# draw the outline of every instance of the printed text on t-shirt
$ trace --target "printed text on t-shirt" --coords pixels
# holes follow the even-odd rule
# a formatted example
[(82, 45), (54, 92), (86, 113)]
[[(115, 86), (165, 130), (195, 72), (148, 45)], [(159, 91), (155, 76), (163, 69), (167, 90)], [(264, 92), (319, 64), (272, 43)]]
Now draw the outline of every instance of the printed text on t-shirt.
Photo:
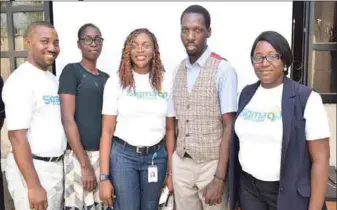
[(60, 103), (59, 96), (45, 95), (43, 97), (44, 102), (47, 106), (49, 104), (56, 105), (60, 105)]
[(127, 96), (136, 97), (139, 99), (156, 99), (158, 97), (166, 99), (168, 95), (168, 92), (160, 91), (161, 92), (155, 91), (151, 91), (153, 92), (147, 91), (141, 91), (127, 90)]
[(241, 116), (244, 120), (248, 120), (258, 122), (264, 122), (265, 120), (269, 120), (273, 122), (273, 121), (282, 119), (282, 115), (281, 110), (279, 107), (276, 107), (271, 110), (273, 111), (267, 112), (260, 112), (248, 109), (244, 109), (240, 114), (240, 118)]

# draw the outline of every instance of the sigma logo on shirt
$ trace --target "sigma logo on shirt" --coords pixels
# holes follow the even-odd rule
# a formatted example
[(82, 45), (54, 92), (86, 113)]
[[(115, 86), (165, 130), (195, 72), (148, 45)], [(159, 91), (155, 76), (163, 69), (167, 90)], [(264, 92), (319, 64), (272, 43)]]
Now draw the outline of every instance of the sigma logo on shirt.
[(241, 117), (245, 120), (248, 120), (258, 122), (270, 121), (273, 122), (277, 120), (281, 120), (282, 119), (282, 115), (281, 110), (279, 107), (273, 107), (270, 112), (259, 112), (252, 110), (248, 109), (244, 109), (240, 114), (239, 117)]
[(168, 92), (166, 92), (163, 90), (159, 91), (161, 92), (155, 91), (151, 91), (153, 92), (147, 91), (137, 91), (139, 92), (132, 90), (127, 90), (127, 96), (136, 97), (139, 99), (157, 99), (159, 97), (165, 99), (168, 97)]
[(45, 95), (44, 94), (43, 99), (44, 103), (47, 105), (51, 104), (52, 105), (60, 105), (60, 103), (59, 96)]

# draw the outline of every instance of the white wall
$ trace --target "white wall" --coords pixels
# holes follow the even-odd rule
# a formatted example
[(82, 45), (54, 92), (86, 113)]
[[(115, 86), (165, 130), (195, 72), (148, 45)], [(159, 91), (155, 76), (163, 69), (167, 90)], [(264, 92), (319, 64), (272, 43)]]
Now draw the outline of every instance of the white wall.
[[(140, 27), (147, 27), (155, 34), (159, 42), (162, 60), (167, 71), (171, 72), (186, 55), (180, 39), (180, 16), (184, 9), (194, 3), (190, 2), (96, 2), (53, 2), (54, 23), (59, 35), (61, 51), (56, 63), (56, 68), (58, 77), (66, 63), (79, 61), (81, 56), (76, 44), (78, 28), (86, 22), (92, 22), (100, 28), (105, 39), (102, 53), (97, 66), (107, 73), (117, 71), (124, 42), (128, 34), (133, 30)], [(246, 84), (255, 82), (256, 78), (250, 62), (250, 50), (254, 40), (264, 30), (274, 30), (282, 34), (291, 44), (292, 26), (292, 2), (197, 2), (210, 12), (211, 18), (212, 36), (207, 40), (211, 49), (229, 60), (236, 69), (239, 76), (239, 92)], [(331, 152), (330, 165), (336, 165), (336, 105), (326, 105), (325, 107), (328, 114), (331, 133), (330, 146)]]
[[(191, 2), (117, 2), (53, 2), (54, 24), (59, 34), (61, 51), (56, 63), (58, 77), (66, 63), (79, 61), (81, 56), (76, 44), (77, 36), (77, 32), (81, 25), (90, 22), (96, 24), (101, 30), (105, 40), (102, 53), (99, 59), (98, 67), (108, 73), (117, 71), (124, 42), (128, 34), (133, 30), (140, 27), (145, 27), (150, 29), (156, 36), (158, 40), (162, 59), (165, 67), (168, 72), (172, 71), (186, 55), (180, 39), (180, 18), (181, 14), (185, 8), (192, 4)], [(239, 76), (239, 90), (241, 90), (245, 84), (254, 82), (256, 78), (250, 63), (250, 50), (253, 43), (258, 34), (265, 30), (274, 30), (280, 32), (291, 44), (292, 24), (292, 2), (261, 2), (257, 3), (253, 2), (207, 2), (209, 3), (197, 2), (210, 12), (211, 18), (212, 36), (209, 38), (208, 43), (212, 50), (229, 60), (236, 69)]]
[[(57, 75), (59, 76), (66, 63), (79, 61), (81, 56), (76, 44), (77, 38), (77, 32), (80, 26), (88, 22), (92, 22), (100, 28), (105, 39), (102, 53), (97, 66), (107, 73), (117, 71), (123, 45), (127, 35), (134, 29), (145, 26), (154, 32), (159, 42), (163, 62), (168, 72), (172, 71), (186, 55), (180, 40), (180, 16), (184, 9), (192, 3), (182, 2), (150, 2), (127, 2), (123, 3), (113, 2), (53, 2), (54, 23), (59, 35), (60, 40), (61, 52), (56, 62)], [(211, 15), (212, 35), (208, 42), (213, 51), (218, 53), (229, 60), (237, 70), (239, 77), (239, 91), (248, 83), (253, 83), (256, 79), (250, 61), (249, 55), (252, 43), (259, 33), (265, 30), (276, 30), (286, 37), (291, 43), (292, 2), (235, 2), (214, 2), (206, 3), (198, 2), (208, 9)], [(331, 153), (330, 165), (336, 165), (336, 105), (329, 104), (325, 105), (328, 114), (331, 133), (330, 145)], [(5, 132), (1, 132), (2, 148), (8, 148), (9, 144)], [(1, 154), (5, 157), (7, 152)]]

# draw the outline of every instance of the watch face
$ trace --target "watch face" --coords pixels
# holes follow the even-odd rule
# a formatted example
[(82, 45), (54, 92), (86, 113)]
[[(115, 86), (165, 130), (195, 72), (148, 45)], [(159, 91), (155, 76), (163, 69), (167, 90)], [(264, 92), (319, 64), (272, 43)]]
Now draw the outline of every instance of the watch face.
[(109, 175), (103, 174), (100, 175), (100, 179), (101, 181), (108, 180), (109, 179)]

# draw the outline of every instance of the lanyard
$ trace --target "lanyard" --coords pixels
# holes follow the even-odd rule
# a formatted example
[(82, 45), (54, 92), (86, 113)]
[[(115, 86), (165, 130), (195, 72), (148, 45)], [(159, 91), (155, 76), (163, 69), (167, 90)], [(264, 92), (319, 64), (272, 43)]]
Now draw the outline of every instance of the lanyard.
[(155, 152), (152, 157), (152, 165), (154, 165), (154, 160), (157, 156), (157, 152)]

